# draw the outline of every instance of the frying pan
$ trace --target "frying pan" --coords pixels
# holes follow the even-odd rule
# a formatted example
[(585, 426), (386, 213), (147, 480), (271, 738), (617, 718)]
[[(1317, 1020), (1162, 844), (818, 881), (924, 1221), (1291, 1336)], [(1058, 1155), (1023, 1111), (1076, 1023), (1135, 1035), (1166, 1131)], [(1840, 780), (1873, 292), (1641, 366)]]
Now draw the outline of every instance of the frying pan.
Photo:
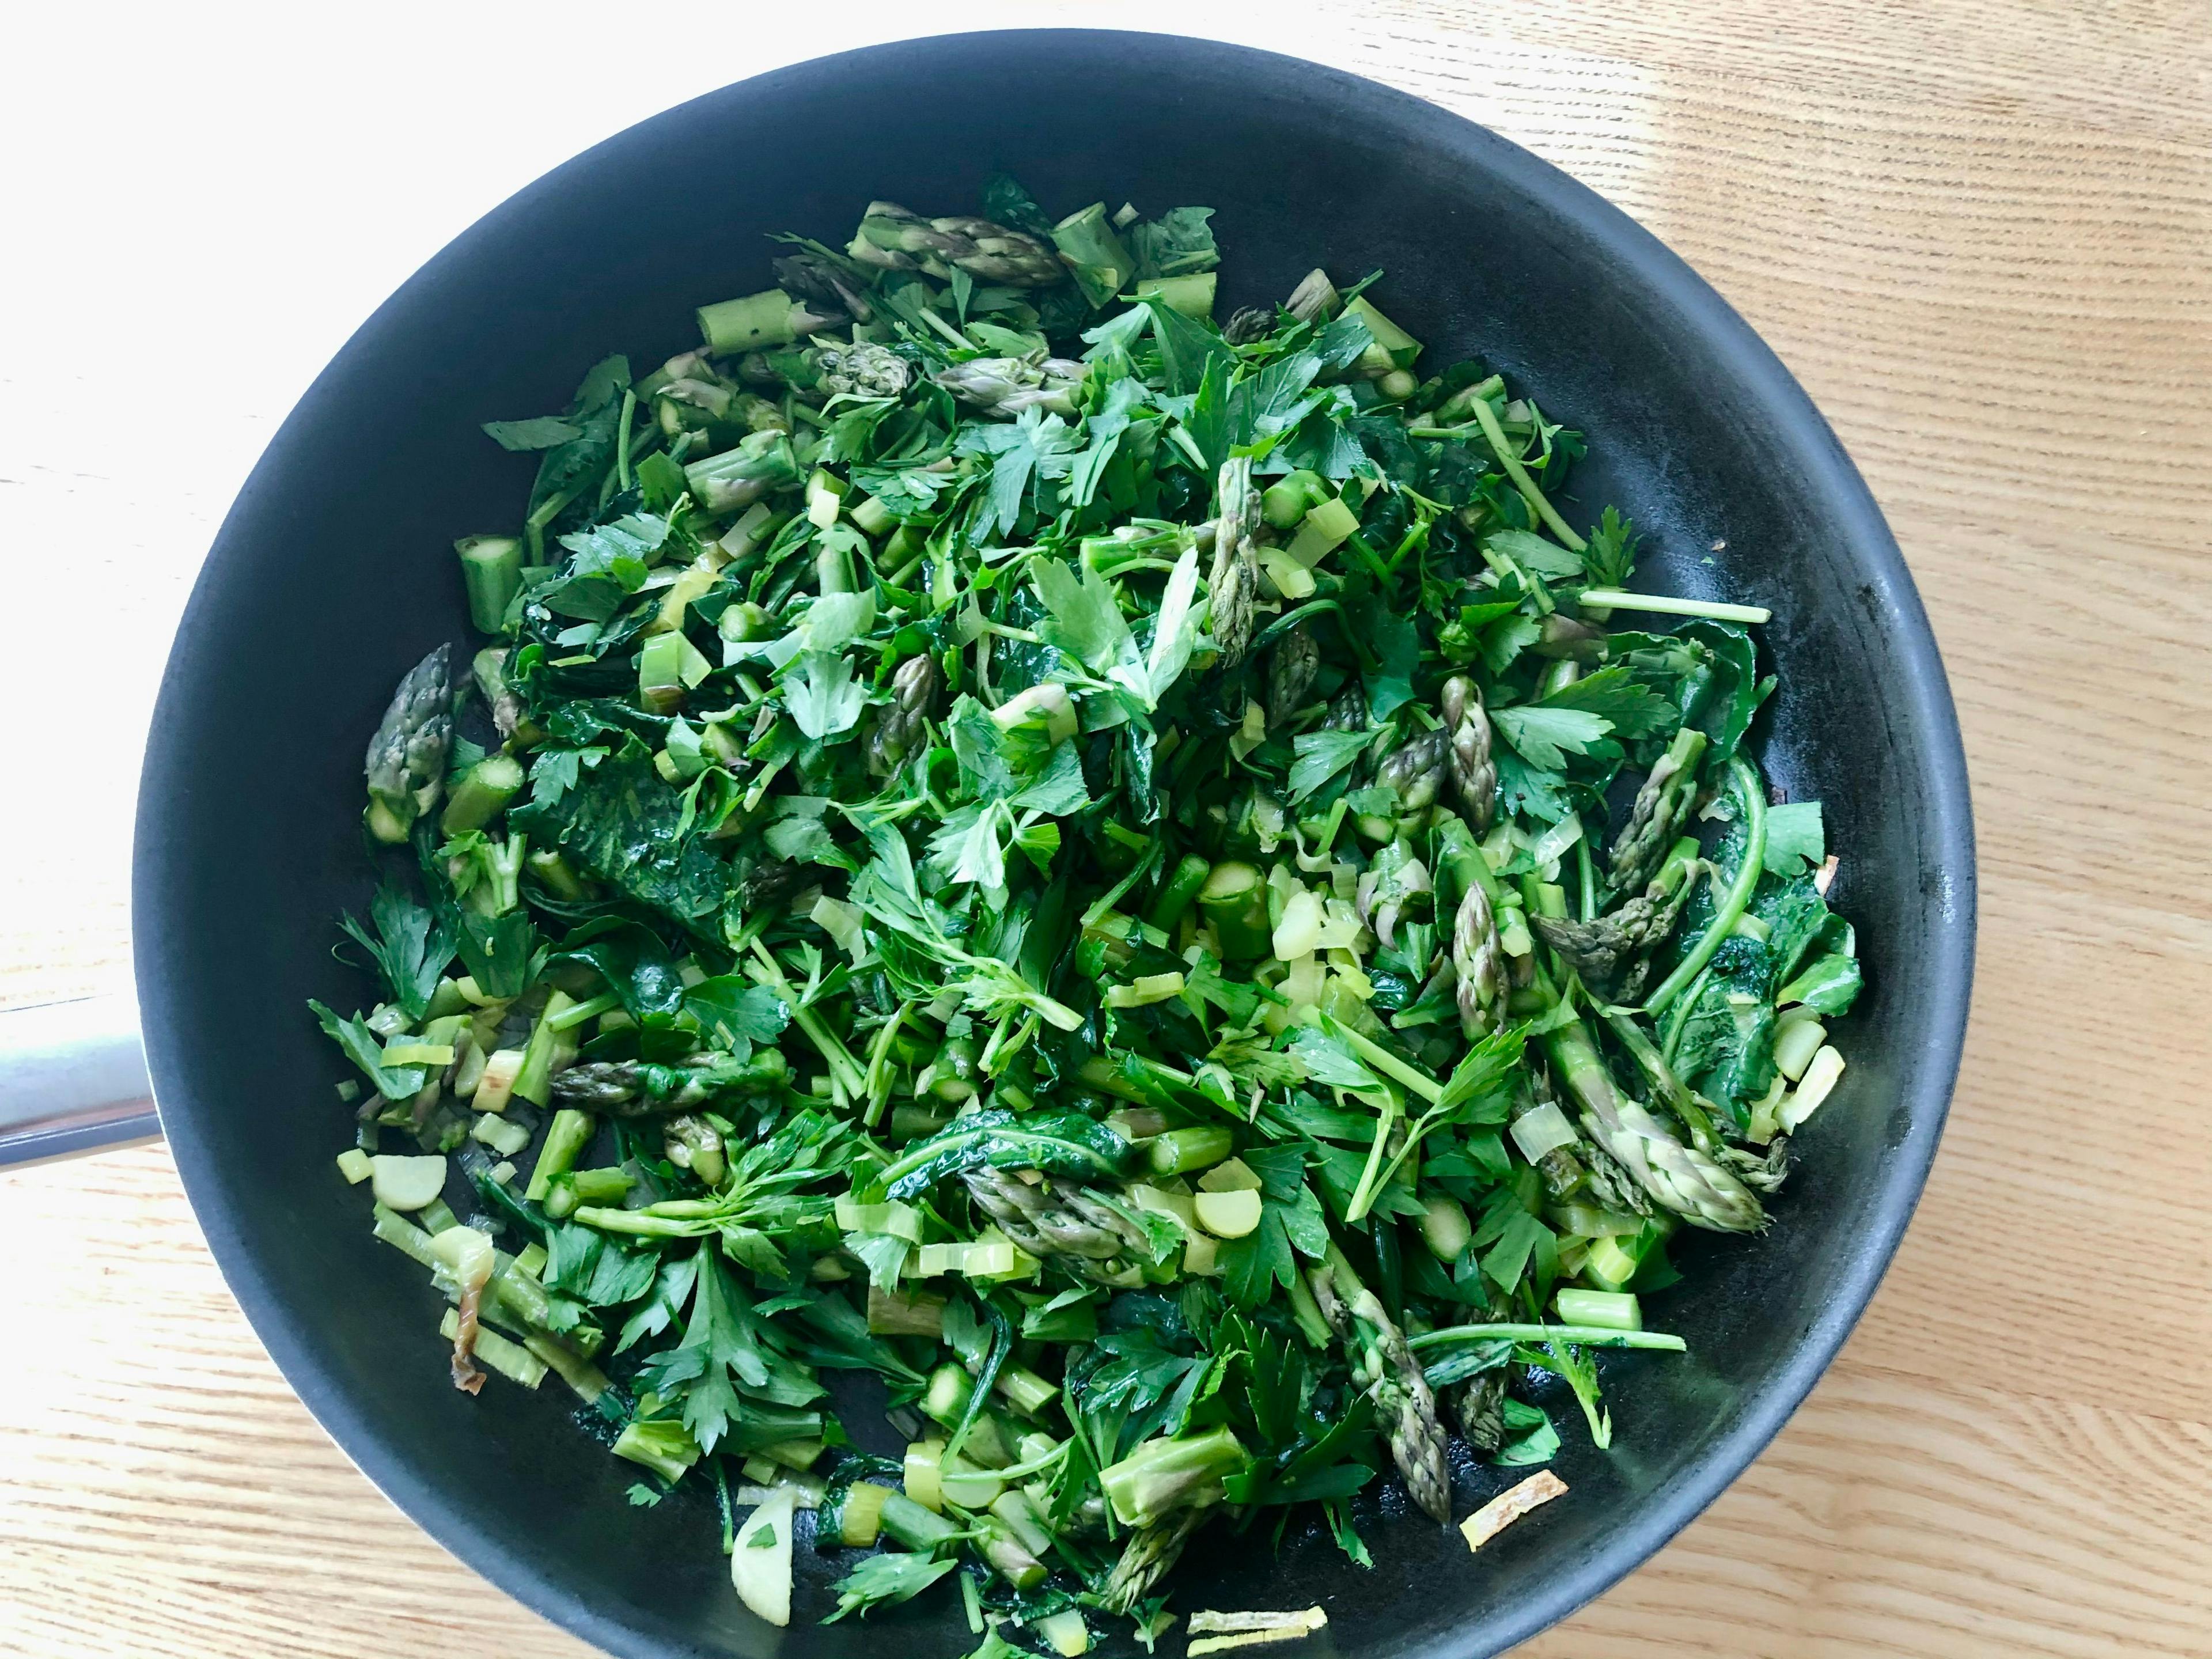
[[(332, 1171), (348, 1120), (330, 1091), (339, 1069), (301, 1001), (358, 1002), (365, 987), (331, 954), (332, 916), (368, 896), (359, 835), (362, 747), (398, 675), (436, 641), (466, 637), (451, 541), (514, 522), (532, 465), (484, 441), (478, 422), (562, 406), (582, 368), (611, 349), (647, 365), (692, 343), (691, 307), (767, 285), (771, 230), (842, 240), (871, 198), (964, 212), (988, 171), (1010, 167), (1044, 203), (1211, 204), (1224, 249), (1223, 308), (1282, 295), (1308, 267), (1389, 272), (1379, 297), (1444, 362), (1479, 352), (1589, 439), (1574, 509), (1618, 502), (1644, 532), (1651, 586), (1772, 606), (1763, 639), (1782, 684), (1755, 736), (1768, 775), (1794, 799), (1820, 799), (1843, 867), (1832, 898), (1857, 925), (1869, 989), (1841, 1034), (1850, 1071), (1811, 1125), (1766, 1237), (1691, 1242), (1683, 1285), (1653, 1299), (1652, 1320), (1687, 1337), (1688, 1356), (1608, 1355), (1614, 1449), (1595, 1452), (1569, 1404), (1558, 1468), (1572, 1492), (1474, 1554), (1386, 1492), (1361, 1504), (1375, 1565), (1360, 1571), (1311, 1528), (1204, 1534), (1184, 1565), (1179, 1606), (1328, 1607), (1324, 1645), (1346, 1655), (1477, 1658), (1516, 1643), (1597, 1593), (1658, 1547), (1752, 1460), (1809, 1389), (1865, 1305), (1910, 1217), (1935, 1150), (1960, 1054), (1972, 969), (1974, 870), (1966, 778), (1954, 713), (1925, 617), (1890, 532), (1835, 437), (1775, 356), (1682, 261), (1595, 195), (1493, 134), (1397, 92), (1293, 58), (1166, 37), (1085, 31), (944, 37), (857, 52), (738, 83), (625, 131), (525, 190), (437, 256), (360, 330), (284, 423), (228, 517), (184, 617), (153, 723), (137, 820), (134, 918), (145, 1044), (163, 1125), (213, 1250), (260, 1337), (307, 1405), (368, 1476), (449, 1549), (529, 1606), (617, 1655), (828, 1657), (867, 1640), (948, 1657), (974, 1645), (953, 1598), (938, 1592), (854, 1627), (767, 1629), (732, 1595), (708, 1500), (684, 1492), (648, 1510), (623, 1501), (634, 1471), (585, 1442), (556, 1390), (453, 1390), (421, 1271), (370, 1239), (363, 1206)], [(834, 1561), (802, 1552), (801, 1619), (823, 1612)], [(1461, 1513), (1513, 1474), (1461, 1468)]]

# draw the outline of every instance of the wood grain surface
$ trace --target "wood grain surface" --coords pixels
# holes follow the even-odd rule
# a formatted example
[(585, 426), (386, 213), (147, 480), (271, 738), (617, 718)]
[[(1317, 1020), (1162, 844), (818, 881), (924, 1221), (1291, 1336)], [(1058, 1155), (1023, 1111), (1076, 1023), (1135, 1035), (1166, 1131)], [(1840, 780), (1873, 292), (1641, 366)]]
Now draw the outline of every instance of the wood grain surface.
[[(2212, 16), (2200, 0), (1961, 0), (1948, 6), (1396, 2), (1313, 8), (1314, 33), (1272, 41), (1393, 82), (1492, 125), (1604, 191), (1690, 259), (1779, 350), (1838, 428), (1889, 515), (1936, 625), (1966, 727), (1978, 820), (1984, 896), (1975, 1011), (1956, 1107), (1923, 1203), (1890, 1277), (1838, 1364), (1765, 1456), (1649, 1566), (1522, 1651), (1546, 1659), (2212, 1655), (2212, 1143), (2203, 1103), (2212, 1049), (2212, 890), (2204, 849), (2212, 756)], [(366, 1485), (293, 1400), (225, 1291), (158, 1147), (0, 1177), (0, 1242), (17, 1352), (0, 1370), (0, 1653), (40, 1656), (387, 1657), (406, 1650), (565, 1656), (586, 1652), (451, 1561)], [(1255, 38), (1252, 22), (1195, 3), (1176, 9), (1185, 29)], [(1053, 21), (1103, 21), (1138, 9), (1042, 8)]]

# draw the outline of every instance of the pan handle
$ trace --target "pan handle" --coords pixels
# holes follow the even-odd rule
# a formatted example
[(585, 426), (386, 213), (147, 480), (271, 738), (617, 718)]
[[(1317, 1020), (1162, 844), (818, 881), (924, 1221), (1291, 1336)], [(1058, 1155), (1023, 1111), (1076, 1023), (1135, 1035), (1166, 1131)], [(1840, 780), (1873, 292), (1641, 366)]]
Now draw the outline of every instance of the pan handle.
[(0, 1011), (0, 1168), (27, 1164), (159, 1139), (162, 1132), (152, 1103), (135, 998), (112, 995)]

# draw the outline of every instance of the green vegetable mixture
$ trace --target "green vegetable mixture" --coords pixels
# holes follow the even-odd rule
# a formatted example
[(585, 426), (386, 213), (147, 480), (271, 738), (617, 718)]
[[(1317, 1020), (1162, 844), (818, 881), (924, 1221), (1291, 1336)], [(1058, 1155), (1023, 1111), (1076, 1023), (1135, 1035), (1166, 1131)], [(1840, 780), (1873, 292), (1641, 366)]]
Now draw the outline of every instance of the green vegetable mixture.
[[(791, 1619), (793, 1547), (837, 1554), (834, 1620), (954, 1582), (984, 1643), (1080, 1653), (1119, 1617), (1160, 1632), (1172, 1566), (1201, 1528), (1255, 1549), (1318, 1525), (1358, 1565), (1404, 1503), (1444, 1522), (1559, 1449), (1559, 1401), (1605, 1447), (1598, 1350), (1682, 1348), (1642, 1322), (1680, 1228), (1758, 1231), (1789, 1140), (1843, 1069), (1826, 1035), (1861, 983), (1815, 803), (1776, 804), (1743, 743), (1764, 696), (1749, 608), (1633, 591), (1638, 537), (1610, 507), (1583, 534), (1562, 516), (1582, 441), (1480, 361), (1426, 373), (1422, 346), (1352, 286), (1314, 270), (1284, 302), (1218, 317), (1212, 210), (1086, 208), (1055, 222), (1003, 176), (969, 218), (872, 203), (845, 250), (786, 236), (773, 289), (701, 309), (704, 344), (640, 377), (617, 356), (591, 368), (566, 412), (485, 427), (538, 465), (520, 529), (457, 544), (480, 651), (434, 650), (404, 679), (367, 752), (368, 825), (385, 878), (350, 937), (380, 975), (383, 1000), (355, 1018), (312, 1006), (353, 1068), (359, 1143), (338, 1164), (374, 1192), (375, 1233), (433, 1270), (458, 1388), (570, 1386), (649, 1505), (677, 1488), (713, 1495), (738, 1594), (764, 1619)], [(840, 1420), (828, 1374), (889, 1398)]]

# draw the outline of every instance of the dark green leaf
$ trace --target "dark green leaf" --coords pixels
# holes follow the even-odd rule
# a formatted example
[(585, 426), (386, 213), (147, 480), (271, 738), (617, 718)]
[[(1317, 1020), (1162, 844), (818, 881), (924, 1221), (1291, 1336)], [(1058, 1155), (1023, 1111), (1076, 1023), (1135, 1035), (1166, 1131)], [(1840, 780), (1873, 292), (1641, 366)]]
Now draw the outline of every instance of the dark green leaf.
[(719, 915), (728, 885), (727, 866), (713, 852), (676, 832), (684, 808), (680, 793), (659, 779), (646, 746), (633, 737), (588, 774), (589, 782), (565, 792), (556, 801), (509, 811), (509, 824), (539, 847), (557, 847), (590, 872), (643, 903), (695, 927)]
[(1357, 623), (1378, 665), (1364, 677), (1371, 719), (1381, 722), (1413, 699), (1413, 680), (1419, 661), (1419, 638), (1414, 618), (1376, 599), (1366, 603), (1357, 614)]
[(907, 1601), (952, 1571), (960, 1564), (957, 1555), (938, 1559), (920, 1553), (878, 1553), (863, 1557), (848, 1574), (832, 1586), (839, 1596), (837, 1607), (823, 1623), (833, 1623), (856, 1611), (865, 1615), (871, 1608)]
[(1054, 222), (1019, 182), (1004, 172), (993, 173), (982, 185), (981, 200), (982, 217), (1050, 243)]
[(532, 452), (546, 450), (583, 436), (582, 428), (562, 416), (541, 416), (516, 421), (496, 421), (483, 422), (481, 429), (509, 452)]
[(1133, 1152), (1128, 1142), (1102, 1123), (1075, 1111), (1036, 1112), (1023, 1116), (1002, 1109), (969, 1115), (940, 1133), (908, 1149), (875, 1177), (870, 1189), (891, 1198), (908, 1198), (927, 1191), (941, 1181), (979, 1167), (1030, 1168), (1080, 1181), (1114, 1182), (1126, 1170)]
[(308, 1005), (326, 1035), (337, 1043), (342, 1052), (364, 1073), (383, 1097), (395, 1102), (410, 1099), (422, 1089), (427, 1070), (421, 1066), (385, 1066), (382, 1063), (382, 1044), (362, 1020), (342, 1018), (321, 1002), (311, 1000)]
[(1820, 803), (1815, 801), (1771, 806), (1766, 812), (1766, 837), (1764, 862), (1766, 872), (1783, 877), (1797, 876), (1820, 866), (1826, 856)]
[(1299, 734), (1292, 740), (1294, 760), (1288, 776), (1291, 800), (1294, 804), (1315, 793), (1335, 776), (1348, 769), (1375, 736), (1371, 731), (1346, 732), (1323, 731)]
[(708, 978), (683, 993), (683, 1006), (720, 1045), (741, 1056), (755, 1043), (772, 1042), (783, 1032), (791, 1013), (781, 996), (733, 974)]
[(1537, 708), (1578, 709), (1601, 717), (1623, 737), (1639, 738), (1671, 732), (1680, 716), (1675, 705), (1632, 677), (1629, 668), (1616, 664), (1591, 672), (1545, 696)]
[(1758, 708), (1772, 690), (1773, 681), (1758, 678), (1755, 647), (1747, 632), (1739, 625), (1698, 619), (1686, 624), (1674, 637), (1702, 648), (1700, 660), (1681, 683), (1686, 723), (1705, 732), (1710, 740), (1705, 764), (1710, 773), (1734, 755)]
[(1577, 708), (1536, 705), (1491, 710), (1492, 723), (1518, 753), (1535, 767), (1552, 771), (1564, 768), (1566, 754), (1583, 754), (1613, 728), (1605, 717)]
[(1817, 957), (1778, 994), (1778, 1002), (1784, 1006), (1801, 1004), (1818, 1014), (1832, 1016), (1848, 1012), (1863, 986), (1862, 970), (1856, 958), (1832, 953)]
[(1218, 251), (1208, 222), (1215, 210), (1204, 207), (1182, 207), (1170, 210), (1156, 219), (1132, 225), (1124, 234), (1124, 243), (1136, 263), (1136, 278), (1166, 277), (1214, 270), (1219, 262)]
[(660, 1267), (659, 1254), (651, 1250), (625, 1248), (590, 1228), (574, 1224), (555, 1224), (547, 1229), (546, 1243), (548, 1259), (544, 1278), (546, 1287), (595, 1308), (611, 1307), (638, 1300), (652, 1291)]
[(548, 966), (568, 963), (586, 965), (596, 969), (633, 1018), (649, 1013), (672, 1013), (685, 1002), (685, 991), (677, 963), (659, 937), (635, 922), (602, 920), (586, 923), (566, 939), (560, 952), (548, 958)]
[(1158, 347), (1167, 392), (1179, 397), (1199, 392), (1209, 363), (1219, 359), (1227, 366), (1234, 365), (1233, 350), (1214, 329), (1182, 313), (1156, 297), (1139, 301), (1151, 313), (1152, 336)]
[(414, 1023), (422, 1020), (446, 964), (452, 960), (454, 946), (451, 933), (432, 909), (416, 903), (387, 879), (372, 897), (369, 908), (373, 934), (349, 915), (342, 919), (341, 927), (371, 953), (388, 996)]
[(526, 908), (518, 908), (498, 916), (487, 916), (471, 908), (459, 908), (450, 912), (460, 960), (485, 996), (512, 998), (528, 988), (532, 976), (532, 960), (538, 944), (538, 932)]
[(1747, 1100), (1763, 1095), (1773, 1079), (1772, 1038), (1775, 1020), (1773, 958), (1766, 942), (1738, 934), (1725, 939), (1714, 955), (1685, 1016), (1674, 1067), (1683, 1079), (1723, 1103)]
[(1499, 1451), (1488, 1460), (1495, 1467), (1524, 1467), (1550, 1462), (1556, 1457), (1561, 1446), (1558, 1433), (1541, 1408), (1509, 1395), (1502, 1403), (1506, 1439)]

